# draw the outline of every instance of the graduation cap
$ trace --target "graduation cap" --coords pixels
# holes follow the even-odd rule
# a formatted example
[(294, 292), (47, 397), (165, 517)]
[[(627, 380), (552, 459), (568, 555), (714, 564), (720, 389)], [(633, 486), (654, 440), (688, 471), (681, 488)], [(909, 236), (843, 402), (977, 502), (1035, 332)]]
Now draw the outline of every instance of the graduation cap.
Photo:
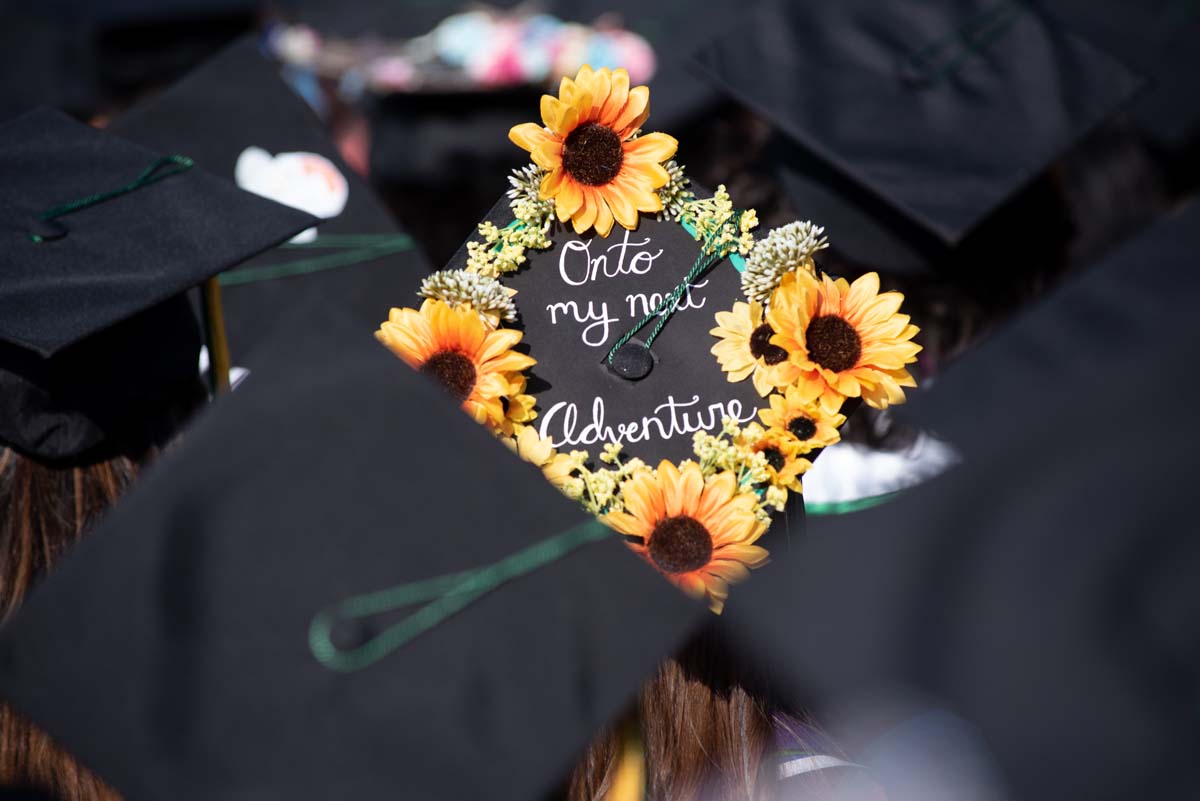
[(262, 56), (253, 37), (238, 40), (174, 86), (118, 118), (110, 128), (121, 135), (159, 149), (186, 152), (208, 171), (236, 181), (242, 188), (308, 211), (322, 221), (279, 249), (265, 253), (223, 276), (227, 326), (234, 351), (254, 364), (253, 349), (275, 327), (281, 314), (311, 299), (337, 303), (368, 325), (375, 323), (381, 299), (407, 292), (427, 270), (410, 237), (400, 232), (371, 189), (342, 160), (311, 109), (281, 80), (273, 63)]
[(1184, 147), (1200, 130), (1200, 89), (1190, 77), (1200, 72), (1200, 55), (1194, 46), (1200, 27), (1200, 11), (1192, 4), (1160, 0), (1154, 3), (1121, 0), (1104, 4), (1103, 9), (1085, 0), (1051, 0), (1043, 4), (1046, 11), (1147, 77), (1151, 84), (1130, 108), (1131, 115), (1157, 142), (1175, 148)]
[[(1080, 138), (1128, 101), (1142, 83), (1123, 65), (1022, 3), (979, 1), (928, 4), (917, 12), (903, 3), (765, 4), (749, 11), (743, 26), (696, 51), (696, 65), (712, 82), (771, 122), (793, 146), (778, 145), (771, 158), (779, 162), (783, 185), (797, 208), (827, 213), (828, 229), (852, 263), (899, 272), (922, 272), (946, 262), (951, 252)], [(1038, 214), (1031, 214), (1022, 237), (1026, 243), (1040, 232)]]
[[(193, 316), (181, 294), (244, 259), (273, 246), (312, 223), (311, 216), (258, 197), (192, 166), (185, 154), (167, 156), (78, 124), (59, 112), (38, 109), (0, 126), (0, 167), (6, 179), (0, 191), (5, 246), (0, 261), (0, 427), (0, 441), (46, 461), (68, 459), (118, 443), (139, 448), (157, 441), (171, 425), (161, 417), (168, 400), (196, 381), (200, 339)], [(213, 305), (212, 330), (220, 330)]]
[[(826, 714), (857, 706), (859, 721), (871, 717), (870, 737), (900, 733), (925, 715), (953, 715), (973, 736), (1013, 799), (1169, 797), (1189, 792), (1194, 783), (1188, 760), (1198, 744), (1192, 701), (1197, 673), (1195, 630), (1197, 549), (1189, 481), (1197, 440), (1194, 425), (1149, 410), (1158, 398), (1190, 397), (1199, 388), (1194, 365), (1200, 346), (1188, 327), (1200, 280), (1195, 270), (1200, 208), (1193, 207), (1124, 246), (956, 363), (906, 411), (946, 433), (964, 453), (963, 465), (872, 510), (810, 521), (808, 538), (791, 573), (764, 572), (739, 592), (728, 610), (730, 629), (768, 649), (820, 698)], [(741, 607), (777, 609), (776, 616), (739, 615)]]
[(581, 512), (482, 428), (446, 402), (442, 392), (379, 346), (358, 322), (327, 306), (299, 313), (242, 388), (219, 401), (33, 594), (0, 635), (0, 694), (127, 797), (150, 799), (360, 797), (480, 798), (500, 787), (512, 798), (540, 798), (556, 787), (590, 739), (620, 713), (655, 666), (708, 614), (629, 553), (620, 539)]

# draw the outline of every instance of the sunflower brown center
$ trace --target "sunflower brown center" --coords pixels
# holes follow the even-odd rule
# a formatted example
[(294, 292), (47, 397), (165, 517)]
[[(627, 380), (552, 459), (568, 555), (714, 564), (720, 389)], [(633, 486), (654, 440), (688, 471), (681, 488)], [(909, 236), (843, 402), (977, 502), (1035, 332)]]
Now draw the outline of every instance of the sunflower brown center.
[(786, 459), (781, 450), (777, 447), (772, 445), (762, 448), (761, 451), (770, 467), (777, 472), (783, 469), (786, 463)]
[(766, 365), (775, 365), (787, 360), (788, 354), (785, 349), (770, 342), (771, 338), (775, 333), (769, 324), (763, 323), (756, 328), (751, 335), (749, 342), (749, 348), (753, 357), (762, 358)]
[(619, 174), (623, 161), (624, 153), (621, 141), (617, 134), (606, 126), (593, 122), (587, 122), (575, 128), (567, 137), (563, 145), (562, 158), (563, 168), (572, 178), (585, 185), (598, 186), (607, 184)]
[(465, 401), (470, 395), (475, 386), (477, 375), (473, 361), (463, 354), (455, 351), (442, 351), (431, 356), (420, 368), (420, 372), (432, 377), (445, 387), (459, 403)]
[(799, 440), (804, 441), (811, 439), (816, 434), (817, 426), (813, 420), (805, 416), (798, 416), (791, 419), (787, 425), (788, 430)]
[(861, 339), (852, 325), (840, 316), (832, 315), (824, 315), (813, 318), (806, 329), (806, 341), (809, 357), (817, 364), (833, 372), (839, 372), (853, 368), (857, 364), (862, 352)]
[(712, 538), (706, 527), (694, 518), (687, 516), (677, 516), (663, 519), (655, 527), (648, 540), (648, 552), (654, 563), (663, 571), (670, 574), (686, 573), (698, 569), (709, 562), (713, 548)]

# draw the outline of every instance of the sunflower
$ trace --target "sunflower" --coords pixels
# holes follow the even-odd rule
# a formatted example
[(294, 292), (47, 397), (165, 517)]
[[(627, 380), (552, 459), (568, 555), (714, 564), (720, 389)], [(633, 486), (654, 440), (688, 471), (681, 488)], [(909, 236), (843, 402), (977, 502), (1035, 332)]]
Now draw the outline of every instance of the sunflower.
[(764, 454), (768, 467), (769, 485), (796, 492), (802, 492), (802, 486), (799, 477), (811, 467), (811, 462), (802, 456), (809, 451), (789, 433), (776, 428), (764, 429), (756, 423), (750, 423), (742, 431), (741, 440), (751, 452)]
[(732, 311), (717, 312), (715, 316), (718, 325), (709, 332), (721, 340), (711, 348), (729, 382), (737, 382), (751, 376), (756, 392), (765, 397), (774, 389), (789, 385), (800, 377), (800, 369), (789, 361), (787, 351), (770, 342), (775, 332), (763, 319), (763, 308), (759, 302), (736, 302)]
[(903, 388), (917, 385), (905, 366), (914, 362), (921, 347), (911, 340), (920, 330), (909, 322), (910, 316), (898, 313), (904, 296), (897, 292), (880, 293), (877, 273), (867, 273), (850, 284), (845, 279), (817, 278), (801, 270), (786, 274), (772, 296), (766, 319), (776, 333), (770, 341), (788, 352), (790, 361), (800, 369), (798, 384), (807, 396), (818, 397), (826, 411), (836, 411), (846, 397), (862, 397), (867, 404), (878, 409), (905, 400)]
[(572, 455), (556, 452), (550, 438), (542, 438), (533, 426), (525, 426), (518, 431), (517, 436), (504, 440), (523, 460), (541, 469), (550, 482), (561, 489), (571, 478), (571, 474), (579, 467), (579, 460)]
[(829, 411), (819, 402), (820, 394), (811, 394), (811, 387), (794, 386), (788, 388), (782, 395), (776, 394), (769, 397), (770, 407), (759, 411), (759, 416), (770, 432), (776, 432), (796, 443), (800, 453), (805, 453), (834, 444), (841, 438), (838, 429), (847, 419), (839, 413)]
[(706, 597), (713, 611), (720, 612), (728, 592), (728, 584), (744, 579), (750, 570), (765, 563), (769, 553), (755, 543), (767, 528), (767, 522), (758, 519), (755, 513), (757, 498), (753, 492), (739, 491), (732, 471), (721, 472), (705, 482), (698, 464), (687, 460), (680, 468), (664, 460), (656, 470), (638, 473), (620, 485), (625, 510), (604, 515), (604, 522), (627, 537), (631, 548), (674, 583), (695, 597)]
[(425, 300), (419, 310), (392, 308), (388, 319), (376, 333), (376, 338), (412, 367), (432, 377), (445, 387), (475, 420), (502, 430), (512, 431), (512, 421), (508, 416), (509, 410), (524, 408), (523, 390), (526, 382), (521, 372), (536, 363), (531, 357), (511, 350), (522, 338), (521, 332), (511, 329), (491, 329), (468, 304), (452, 307), (440, 300)]
[(663, 206), (656, 190), (669, 182), (670, 176), (663, 164), (675, 154), (678, 141), (663, 132), (634, 136), (648, 117), (649, 90), (644, 85), (630, 89), (628, 73), (623, 69), (594, 71), (585, 64), (574, 79), (563, 77), (558, 97), (543, 95), (541, 99), (542, 124), (523, 123), (510, 129), (509, 139), (531, 153), (533, 162), (547, 171), (540, 185), (541, 198), (554, 201), (559, 222), (570, 220), (577, 235), (593, 227), (600, 236), (607, 236), (615, 220), (626, 229), (636, 229), (639, 212), (658, 212)]

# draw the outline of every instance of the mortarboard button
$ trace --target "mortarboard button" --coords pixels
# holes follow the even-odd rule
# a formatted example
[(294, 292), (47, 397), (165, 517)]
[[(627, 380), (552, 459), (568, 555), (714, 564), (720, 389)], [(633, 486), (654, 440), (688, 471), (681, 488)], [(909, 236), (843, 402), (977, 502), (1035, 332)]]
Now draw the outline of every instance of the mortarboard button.
[(39, 218), (34, 220), (32, 224), (28, 227), (28, 232), (31, 240), (36, 243), (40, 243), (44, 241), (51, 241), (59, 239), (67, 235), (68, 231), (64, 225), (56, 220), (44, 220)]
[(635, 381), (645, 377), (653, 368), (655, 359), (649, 348), (644, 343), (637, 339), (632, 339), (614, 351), (610, 363), (610, 368), (618, 375), (624, 378)]

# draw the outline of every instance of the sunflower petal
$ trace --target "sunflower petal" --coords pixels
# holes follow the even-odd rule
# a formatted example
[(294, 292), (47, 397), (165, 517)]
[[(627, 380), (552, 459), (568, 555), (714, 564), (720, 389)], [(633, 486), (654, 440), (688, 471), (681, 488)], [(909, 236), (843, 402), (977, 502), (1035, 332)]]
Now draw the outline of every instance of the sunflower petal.
[(624, 143), (623, 147), (626, 160), (633, 163), (651, 163), (660, 164), (668, 160), (675, 155), (678, 147), (678, 140), (664, 133), (657, 132), (644, 135)]

